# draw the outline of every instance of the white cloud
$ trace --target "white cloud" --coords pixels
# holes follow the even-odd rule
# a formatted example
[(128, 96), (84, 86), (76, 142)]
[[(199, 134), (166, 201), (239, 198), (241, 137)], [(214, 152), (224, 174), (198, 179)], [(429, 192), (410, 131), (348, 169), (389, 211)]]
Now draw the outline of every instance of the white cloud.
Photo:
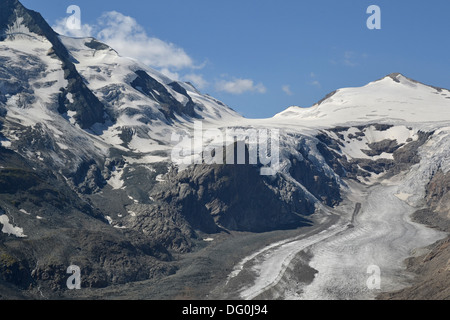
[(344, 57), (343, 64), (347, 66), (354, 67), (358, 65), (359, 64), (355, 61), (356, 59), (357, 58), (355, 53), (351, 51), (347, 51), (344, 53)]
[(342, 66), (356, 68), (354, 67), (359, 67), (364, 64), (369, 57), (370, 56), (366, 53), (361, 53), (350, 50), (345, 50), (347, 51), (340, 52), (335, 55), (336, 56), (329, 59), (329, 63), (336, 66)]
[(172, 71), (168, 68), (163, 68), (157, 71), (161, 72), (164, 75), (170, 79), (175, 81), (179, 81), (180, 79), (180, 74), (177, 72)]
[(184, 76), (183, 75), (183, 80), (191, 82), (196, 88), (201, 90), (206, 88), (209, 84), (208, 81), (206, 81), (202, 75), (198, 74), (188, 74)]
[(293, 94), (293, 92), (291, 90), (289, 85), (283, 85), (282, 87), (282, 91), (286, 93), (287, 95), (292, 96)]
[(134, 58), (150, 66), (158, 68), (178, 69), (194, 67), (194, 63), (191, 57), (182, 49), (171, 43), (166, 42), (155, 37), (151, 37), (147, 35), (143, 27), (139, 25), (135, 19), (115, 11), (104, 13), (99, 19), (99, 25), (101, 29), (97, 34), (97, 38), (109, 45), (116, 50), (122, 55)]
[[(195, 71), (203, 68), (208, 64), (207, 60), (200, 64), (195, 64), (194, 60), (181, 48), (172, 43), (148, 35), (143, 27), (132, 17), (128, 16), (116, 11), (111, 11), (103, 14), (98, 18), (95, 24), (81, 24), (80, 20), (73, 21), (74, 15), (59, 20), (53, 25), (53, 29), (60, 34), (72, 37), (94, 37), (108, 45), (118, 52), (120, 55), (133, 58), (159, 71), (171, 79), (177, 81), (189, 81), (196, 87), (201, 90), (207, 88), (210, 84), (203, 76)], [(234, 79), (229, 81), (220, 81), (216, 83), (216, 90), (236, 94), (241, 94), (248, 92), (265, 93), (268, 89), (261, 83), (255, 84), (251, 79)], [(77, 25), (81, 28), (73, 28), (73, 25)]]
[(60, 19), (56, 21), (55, 25), (52, 26), (55, 32), (59, 33), (59, 34), (71, 37), (88, 37), (93, 36), (94, 27), (88, 24), (81, 24), (81, 21), (79, 21), (75, 24), (78, 24), (78, 27), (74, 27), (73, 24), (73, 17), (65, 17), (67, 18)]
[(181, 48), (173, 44), (154, 37), (148, 36), (144, 29), (134, 18), (127, 16), (115, 11), (111, 11), (103, 14), (97, 21), (96, 25), (81, 24), (77, 21), (82, 27), (78, 29), (74, 29), (69, 26), (74, 23), (72, 16), (57, 20), (53, 27), (55, 31), (63, 35), (74, 37), (85, 37), (92, 36), (112, 47), (123, 56), (130, 57), (158, 70), (170, 77), (179, 78), (177, 71), (183, 69), (198, 69), (203, 66), (196, 66), (192, 58)]
[(253, 80), (249, 79), (236, 79), (228, 81), (224, 80), (216, 82), (216, 90), (229, 93), (239, 95), (237, 94), (242, 94), (248, 92), (266, 93), (267, 89), (262, 83), (255, 84)]
[(321, 83), (317, 80), (315, 80), (310, 83), (310, 84), (319, 88), (321, 88)]
[(313, 72), (311, 72), (310, 75), (310, 77), (312, 80), (309, 84), (318, 88), (321, 88), (321, 84), (319, 80), (317, 79), (317, 75)]

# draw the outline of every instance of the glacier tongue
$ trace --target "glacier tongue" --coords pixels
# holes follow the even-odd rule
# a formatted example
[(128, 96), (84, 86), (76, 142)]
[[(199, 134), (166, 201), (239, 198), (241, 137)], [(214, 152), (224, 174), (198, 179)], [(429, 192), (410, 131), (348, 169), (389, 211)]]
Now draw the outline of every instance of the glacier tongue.
[[(316, 299), (373, 299), (381, 291), (391, 291), (398, 290), (410, 284), (413, 275), (405, 272), (404, 260), (412, 255), (413, 250), (430, 244), (445, 237), (446, 233), (433, 230), (411, 221), (410, 216), (416, 209), (394, 196), (401, 186), (401, 182), (386, 182), (377, 186), (371, 187), (362, 194), (362, 208), (354, 223), (354, 228), (345, 231), (311, 247), (310, 252), (313, 256), (310, 266), (318, 271), (313, 283), (304, 287), (301, 295), (295, 294), (295, 288), (287, 288), (285, 298)], [(369, 287), (367, 283), (371, 275), (369, 271), (369, 266), (377, 266), (381, 272), (379, 290)]]
[[(352, 181), (346, 181), (349, 187), (344, 196), (345, 202), (330, 211), (340, 217), (338, 223), (307, 237), (303, 236), (272, 244), (243, 259), (229, 276), (223, 291), (243, 299), (259, 299), (350, 300), (373, 299), (381, 292), (395, 291), (410, 285), (414, 275), (405, 270), (404, 260), (415, 254), (416, 249), (424, 247), (446, 237), (447, 233), (432, 229), (411, 220), (411, 214), (424, 205), (423, 201), (425, 194), (424, 186), (429, 182), (438, 165), (448, 161), (448, 140), (445, 148), (441, 137), (432, 137), (420, 151), (423, 161), (413, 166), (410, 170), (387, 179), (375, 179), (365, 184)], [(298, 280), (306, 270), (304, 265), (297, 266), (301, 253), (312, 257), (307, 264), (317, 272), (309, 284)], [(373, 265), (380, 270), (380, 287), (374, 288), (368, 285)], [(228, 282), (234, 285), (232, 280), (238, 276), (244, 268), (254, 276), (247, 278), (238, 278), (239, 286), (227, 288)], [(432, 156), (431, 150), (436, 150), (436, 154)], [(356, 210), (351, 215), (352, 207)]]

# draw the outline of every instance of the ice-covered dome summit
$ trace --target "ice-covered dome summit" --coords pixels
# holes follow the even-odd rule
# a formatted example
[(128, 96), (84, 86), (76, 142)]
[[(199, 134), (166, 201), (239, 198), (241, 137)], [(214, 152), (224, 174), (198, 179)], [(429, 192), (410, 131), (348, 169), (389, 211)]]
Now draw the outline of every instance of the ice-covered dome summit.
[(379, 80), (370, 83), (362, 87), (340, 89), (332, 93), (316, 104), (309, 108), (291, 107), (276, 115), (273, 119), (288, 121), (293, 121), (305, 126), (315, 125), (324, 126), (332, 126), (349, 123), (385, 122), (433, 122), (450, 121), (450, 90), (426, 85), (398, 73), (393, 73)]

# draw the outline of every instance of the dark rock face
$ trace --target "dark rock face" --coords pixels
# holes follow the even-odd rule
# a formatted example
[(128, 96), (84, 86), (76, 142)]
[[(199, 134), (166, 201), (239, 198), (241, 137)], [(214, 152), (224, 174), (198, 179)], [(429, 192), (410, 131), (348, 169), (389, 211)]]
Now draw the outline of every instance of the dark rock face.
[[(324, 157), (327, 163), (339, 176), (353, 179), (369, 177), (372, 173), (379, 174), (384, 172), (386, 178), (390, 177), (420, 162), (420, 158), (418, 154), (418, 150), (433, 134), (433, 132), (418, 132), (418, 139), (415, 141), (409, 141), (404, 144), (400, 144), (395, 140), (388, 139), (374, 143), (367, 144), (369, 149), (360, 150), (371, 157), (380, 155), (383, 153), (392, 154), (393, 160), (381, 158), (375, 160), (358, 158), (356, 159), (348, 159), (345, 155), (341, 155), (341, 148), (344, 147), (345, 140), (342, 132), (347, 131), (349, 127), (337, 127), (328, 130), (336, 134), (339, 139), (332, 138), (326, 131), (321, 132), (317, 137), (320, 142), (317, 147)], [(371, 125), (380, 131), (384, 131), (392, 127), (392, 125), (378, 124), (380, 125)], [(349, 135), (349, 138), (359, 140), (363, 134), (358, 132), (354, 135)], [(361, 126), (356, 129), (363, 130), (367, 126)]]
[(28, 265), (28, 261), (19, 259), (15, 256), (5, 250), (0, 245), (0, 280), (14, 285), (23, 290), (29, 289), (29, 288), (33, 283), (33, 279), (31, 273), (30, 266)]
[(428, 209), (420, 210), (412, 216), (419, 222), (433, 227), (443, 231), (450, 232), (450, 218), (449, 214), (450, 210), (450, 173), (445, 174), (440, 170), (435, 173), (435, 174), (427, 186), (425, 199), (428, 205)]
[(385, 178), (391, 177), (401, 172), (410, 168), (411, 166), (420, 162), (420, 157), (417, 150), (433, 135), (433, 132), (424, 132), (418, 131), (418, 139), (415, 141), (410, 141), (405, 144), (397, 145), (396, 141), (386, 140), (380, 142), (382, 143), (374, 145), (376, 150), (372, 149), (375, 153), (384, 152), (392, 154), (394, 160), (386, 159), (379, 159), (375, 161), (357, 160), (358, 163), (362, 163), (360, 167), (370, 172), (379, 173), (386, 172)]
[[(381, 131), (385, 131), (393, 127), (394, 127), (394, 125), (386, 124), (375, 124), (372, 126), (374, 126), (376, 130)], [(362, 128), (360, 127), (359, 127), (360, 129)]]
[(183, 112), (185, 114), (191, 117), (198, 118), (200, 117), (196, 114), (194, 109), (196, 106), (192, 99), (188, 94), (186, 90), (177, 82), (173, 82), (168, 84), (172, 89), (178, 93), (179, 93), (186, 97), (188, 101), (185, 106)]
[(389, 173), (393, 175), (407, 168), (412, 165), (416, 164), (420, 162), (420, 157), (418, 154), (418, 150), (435, 132), (423, 132), (419, 131), (418, 134), (419, 137), (418, 140), (407, 143), (406, 145), (396, 150), (393, 154), (394, 159), (395, 163), (395, 168)]
[[(170, 85), (175, 91), (184, 95), (188, 100), (185, 106), (182, 104), (171, 95), (163, 85), (142, 70), (138, 70), (136, 72), (137, 78), (131, 82), (131, 86), (156, 101), (159, 102), (162, 107), (161, 111), (169, 121), (174, 118), (174, 113), (181, 115), (187, 115), (191, 117), (195, 117), (197, 116), (194, 109), (195, 105), (194, 103), (185, 90), (177, 83), (171, 83)], [(158, 94), (154, 93), (155, 90)]]
[(274, 183), (266, 179), (262, 179), (257, 168), (249, 165), (196, 165), (177, 174), (170, 178), (170, 184), (167, 188), (153, 195), (155, 199), (179, 208), (182, 215), (193, 228), (209, 233), (216, 233), (222, 228), (231, 230), (260, 232), (278, 229), (297, 227), (303, 225), (306, 221), (301, 215), (307, 216), (314, 211), (314, 204), (305, 199), (305, 195), (301, 191), (291, 187), (291, 191), (284, 189), (288, 194), (289, 200), (280, 201), (280, 190), (276, 184), (286, 182), (279, 181)]
[[(353, 179), (369, 177), (372, 173), (378, 174), (382, 172), (385, 172), (393, 166), (393, 161), (388, 159), (379, 159), (375, 160), (369, 159), (348, 159), (347, 156), (341, 154), (341, 149), (344, 145), (344, 136), (340, 133), (349, 129), (349, 128), (338, 127), (329, 130), (336, 134), (339, 138), (339, 140), (332, 138), (325, 132), (320, 133), (317, 137), (320, 142), (317, 146), (329, 166), (341, 177)], [(391, 144), (396, 145), (395, 141), (385, 141), (381, 143), (371, 144), (374, 149), (368, 150), (361, 150), (369, 155), (381, 154), (382, 152), (389, 151), (385, 149), (387, 142), (388, 148)], [(358, 132), (353, 138), (359, 138)], [(363, 127), (357, 129), (363, 130)]]
[(91, 160), (92, 161), (86, 161), (81, 163), (77, 170), (73, 175), (72, 180), (77, 189), (83, 194), (91, 194), (100, 191), (101, 188), (107, 184), (102, 174), (101, 170), (95, 161)]
[(382, 141), (368, 144), (369, 149), (371, 150), (362, 150), (364, 153), (371, 157), (381, 155), (383, 152), (392, 154), (393, 153), (399, 148), (403, 145), (398, 144), (396, 140), (391, 140), (387, 139)]
[[(341, 201), (340, 190), (340, 185), (335, 176), (329, 176), (321, 169), (320, 164), (316, 163), (308, 157), (308, 148), (300, 142), (298, 147), (300, 153), (299, 157), (291, 157), (289, 173), (293, 180), (288, 179), (282, 174), (266, 177), (260, 175), (260, 165), (249, 165), (248, 149), (246, 149), (246, 164), (238, 165), (210, 165), (204, 164), (194, 165), (180, 172), (172, 171), (166, 177), (167, 182), (159, 186), (152, 191), (152, 197), (167, 211), (173, 210), (183, 217), (193, 229), (208, 233), (214, 233), (223, 229), (241, 231), (260, 232), (297, 227), (310, 223), (307, 217), (315, 212), (315, 203), (319, 201), (326, 205), (331, 206), (337, 205)], [(303, 185), (307, 191), (298, 187), (297, 183)], [(227, 152), (224, 148), (223, 157)], [(238, 154), (235, 149), (234, 155)]]
[[(342, 200), (340, 194), (340, 185), (336, 179), (328, 177), (321, 172), (317, 166), (306, 157), (304, 157), (302, 162), (294, 158), (291, 161), (292, 165), (290, 171), (291, 176), (305, 187), (318, 199), (325, 204), (332, 207), (338, 204)], [(311, 213), (310, 211), (305, 211)]]
[(86, 46), (89, 48), (96, 50), (113, 50), (113, 49), (109, 47), (109, 46), (98, 41), (94, 39), (91, 39), (91, 41), (85, 43), (85, 47)]
[[(88, 129), (97, 123), (104, 123), (109, 117), (103, 105), (93, 93), (89, 90), (76, 70), (75, 68), (67, 64), (64, 65), (65, 77), (68, 81), (68, 85), (66, 89), (63, 89), (58, 99), (59, 101), (59, 106), (58, 111), (65, 114), (68, 110), (76, 112), (75, 119), (82, 129)], [(67, 94), (72, 93), (72, 103), (67, 98)]]
[[(92, 92), (88, 89), (73, 63), (69, 53), (58, 37), (58, 36), (42, 17), (39, 13), (26, 9), (19, 1), (13, 0), (3, 1), (0, 5), (0, 33), (4, 38), (7, 27), (15, 22), (18, 17), (22, 17), (25, 25), (31, 32), (44, 37), (53, 45), (48, 55), (61, 60), (65, 78), (68, 82), (67, 88), (63, 88), (58, 98), (59, 107), (58, 109), (62, 114), (69, 110), (77, 112), (75, 118), (80, 127), (84, 129), (88, 129), (96, 123), (104, 123), (108, 116), (107, 111), (102, 104)], [(17, 78), (20, 82), (14, 85), (22, 91), (26, 90), (27, 83), (31, 75), (28, 73), (21, 72), (25, 78)], [(72, 93), (73, 103), (69, 103), (66, 97), (68, 93)]]
[(338, 91), (334, 91), (328, 94), (316, 104), (320, 105), (327, 100), (333, 97), (337, 92)]

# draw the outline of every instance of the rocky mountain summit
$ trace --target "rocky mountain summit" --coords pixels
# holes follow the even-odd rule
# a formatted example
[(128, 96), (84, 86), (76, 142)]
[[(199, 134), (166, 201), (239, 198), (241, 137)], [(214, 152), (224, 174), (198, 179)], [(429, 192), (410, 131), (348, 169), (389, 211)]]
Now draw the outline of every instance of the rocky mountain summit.
[[(409, 201), (422, 210), (417, 215), (417, 220), (448, 232), (448, 154), (450, 119), (450, 90), (425, 85), (399, 74), (393, 74), (360, 88), (340, 89), (310, 108), (292, 107), (270, 119), (256, 120), (246, 119), (216, 99), (202, 94), (188, 83), (174, 81), (139, 62), (120, 56), (114, 49), (91, 38), (69, 38), (56, 34), (39, 13), (26, 9), (18, 0), (4, 0), (0, 5), (0, 224), (0, 298), (53, 298), (68, 296), (66, 269), (73, 264), (81, 267), (82, 288), (106, 288), (168, 277), (179, 272), (179, 256), (202, 249), (211, 235), (240, 233), (261, 233), (279, 230), (291, 230), (320, 223), (321, 214), (343, 203), (349, 180), (365, 185), (417, 169), (417, 179), (412, 182), (423, 186), (423, 194), (412, 194)], [(246, 162), (241, 164), (215, 163), (198, 163), (182, 166), (173, 161), (174, 134), (192, 134), (197, 121), (202, 122), (205, 133), (203, 144), (215, 141), (210, 129), (279, 130), (279, 158), (273, 175), (260, 175), (262, 164), (248, 161), (252, 144), (250, 137), (237, 135), (214, 146), (215, 152), (237, 150), (239, 143), (245, 144)], [(439, 268), (427, 268), (424, 272), (446, 269), (439, 264)], [(449, 253), (444, 241), (439, 252)], [(423, 285), (433, 284), (427, 277)]]

